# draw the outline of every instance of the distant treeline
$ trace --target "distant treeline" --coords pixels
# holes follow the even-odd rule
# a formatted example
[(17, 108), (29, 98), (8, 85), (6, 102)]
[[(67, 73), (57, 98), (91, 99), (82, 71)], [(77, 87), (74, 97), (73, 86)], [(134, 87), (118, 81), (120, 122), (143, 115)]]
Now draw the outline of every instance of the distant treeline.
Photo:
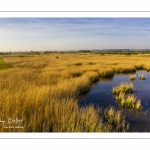
[(134, 51), (129, 52), (123, 51), (125, 52), (94, 52), (96, 53), (104, 55), (105, 54), (113, 54), (126, 55), (130, 55), (135, 54), (133, 55), (142, 54), (150, 54), (150, 51), (136, 51), (132, 52)]
[(117, 54), (122, 55), (120, 54), (125, 55), (127, 55), (136, 54), (134, 55), (139, 54), (150, 54), (150, 50), (136, 50), (138, 51), (134, 50), (80, 50), (77, 52), (81, 53), (79, 52), (84, 53), (89, 52), (87, 53), (91, 52), (89, 53), (103, 54), (101, 55), (108, 54)]
[(37, 51), (21, 52), (0, 52), (0, 55), (9, 55), (16, 54), (27, 55), (25, 54), (32, 55), (37, 55), (44, 54), (59, 53), (63, 53), (61, 54), (66, 53), (92, 53), (104, 55), (107, 54), (111, 54), (126, 55), (130, 55), (135, 54), (133, 55), (142, 54), (150, 54), (150, 50), (136, 50), (138, 51), (134, 50), (135, 51), (131, 50), (115, 50), (117, 51), (113, 50), (80, 50), (78, 51)]

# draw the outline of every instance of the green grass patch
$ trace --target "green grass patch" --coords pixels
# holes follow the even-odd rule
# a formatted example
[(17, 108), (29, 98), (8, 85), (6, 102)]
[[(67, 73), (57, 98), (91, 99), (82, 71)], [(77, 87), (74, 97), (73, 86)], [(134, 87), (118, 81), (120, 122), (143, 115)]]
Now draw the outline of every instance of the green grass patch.
[(0, 58), (0, 70), (5, 70), (6, 69), (13, 68), (13, 66), (9, 64), (6, 64), (3, 60), (3, 58)]

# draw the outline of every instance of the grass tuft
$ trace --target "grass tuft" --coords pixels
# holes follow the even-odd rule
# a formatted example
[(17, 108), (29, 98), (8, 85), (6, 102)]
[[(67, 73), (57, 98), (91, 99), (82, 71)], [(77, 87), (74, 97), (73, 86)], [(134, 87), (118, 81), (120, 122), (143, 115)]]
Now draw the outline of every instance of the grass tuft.
[(126, 83), (122, 82), (119, 86), (115, 87), (113, 87), (112, 92), (113, 94), (118, 95), (121, 93), (133, 93), (134, 89), (134, 87), (132, 83)]
[(124, 119), (125, 116), (123, 114), (120, 110), (115, 110), (115, 108), (111, 106), (109, 107), (106, 109), (105, 108), (104, 114), (106, 121), (114, 127), (119, 129), (123, 129), (124, 130), (125, 125), (126, 126), (126, 131), (128, 127), (128, 126), (124, 124), (126, 124), (126, 121)]
[(129, 94), (120, 93), (117, 97), (116, 95), (116, 100), (119, 101), (122, 106), (127, 108), (130, 109), (135, 109), (133, 108), (140, 110), (141, 108), (141, 101), (136, 99), (138, 98), (136, 97), (132, 94), (127, 95)]
[(127, 108), (130, 109), (134, 109), (134, 108), (139, 110), (141, 107), (141, 105), (140, 100), (137, 100), (137, 96), (136, 98), (133, 94), (130, 94), (134, 92), (134, 87), (132, 83), (122, 83), (118, 86), (113, 88), (112, 91), (115, 96), (116, 96), (116, 100), (119, 101), (122, 106)]
[(147, 78), (143, 75), (145, 74), (141, 74), (137, 77), (141, 80), (145, 80)]
[(126, 98), (125, 102), (125, 106), (130, 109), (136, 108), (135, 107), (136, 97), (133, 95), (128, 95)]
[(141, 108), (141, 100), (139, 100), (137, 101), (135, 106), (137, 110), (140, 110)]
[(130, 80), (135, 80), (136, 76), (137, 75), (130, 75)]

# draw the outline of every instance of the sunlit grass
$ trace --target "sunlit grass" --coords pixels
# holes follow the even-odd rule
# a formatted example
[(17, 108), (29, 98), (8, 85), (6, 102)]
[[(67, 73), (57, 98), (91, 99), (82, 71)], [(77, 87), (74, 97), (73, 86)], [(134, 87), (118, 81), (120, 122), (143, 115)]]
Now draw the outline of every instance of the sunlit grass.
[(99, 74), (98, 73), (93, 71), (89, 71), (88, 73), (87, 71), (84, 75), (88, 77), (91, 82), (97, 82), (99, 79)]
[(103, 68), (99, 69), (98, 73), (99, 71), (99, 76), (102, 77), (110, 77), (114, 76), (114, 74), (113, 69), (107, 68), (103, 69), (105, 68)]
[(130, 80), (135, 80), (136, 76), (137, 75), (130, 75)]
[[(79, 96), (89, 91), (93, 82), (99, 81), (99, 77), (104, 78), (114, 76), (114, 72), (119, 73), (123, 73), (134, 72), (138, 69), (144, 69), (148, 71), (150, 62), (148, 56), (140, 55), (132, 56), (128, 57), (119, 55), (104, 55), (85, 53), (78, 54), (72, 53), (51, 53), (53, 54), (30, 55), (22, 55), (25, 57), (18, 57), (21, 55), (13, 54), (11, 56), (0, 59), (0, 64), (5, 63), (5, 66), (1, 65), (4, 71), (0, 71), (0, 93), (1, 97), (0, 110), (0, 119), (17, 118), (24, 120), (24, 129), (9, 129), (0, 128), (0, 132), (73, 132), (96, 132), (127, 131), (128, 127), (125, 123), (125, 119), (120, 111), (115, 110), (115, 108), (110, 108), (104, 109), (96, 108), (92, 105), (80, 108), (78, 105), (78, 100)], [(141, 109), (141, 102), (136, 99), (135, 104), (133, 95), (129, 97), (121, 95), (122, 92), (128, 93), (132, 93), (134, 89), (133, 85), (124, 84), (116, 89), (115, 88), (113, 93), (122, 98), (121, 103), (126, 107), (128, 101), (129, 107), (133, 105), (137, 109)], [(14, 67), (14, 68), (5, 70), (6, 64)]]
[(119, 86), (115, 87), (113, 87), (112, 91), (115, 96), (116, 96), (116, 100), (119, 101), (122, 106), (127, 108), (130, 109), (134, 109), (134, 108), (139, 110), (141, 107), (141, 105), (140, 100), (136, 99), (138, 98), (132, 94), (130, 94), (134, 92), (134, 87), (132, 83), (121, 83)]
[(148, 65), (148, 63), (144, 65), (143, 68), (144, 69), (147, 71), (150, 71), (150, 62)]
[(130, 129), (129, 128), (129, 125), (127, 123), (124, 119), (125, 117), (121, 111), (119, 110), (115, 110), (115, 108), (111, 106), (112, 107), (108, 107), (108, 108), (104, 110), (104, 114), (105, 118), (109, 124), (110, 123), (113, 127), (114, 126), (119, 129), (126, 130)]
[(147, 78), (143, 75), (145, 74), (141, 74), (137, 77), (141, 80), (145, 80)]
[(134, 89), (134, 87), (132, 83), (126, 83), (122, 82), (119, 86), (113, 87), (112, 92), (113, 94), (118, 95), (121, 93), (133, 93)]
[(116, 100), (119, 101), (122, 106), (127, 108), (130, 109), (135, 109), (140, 110), (141, 108), (141, 100), (138, 100), (137, 97), (132, 94), (130, 94), (120, 93), (117, 97), (116, 95)]
[(125, 102), (125, 106), (128, 108), (133, 109), (131, 108), (135, 108), (136, 97), (133, 95), (128, 95), (126, 98)]
[(138, 63), (133, 66), (138, 70), (140, 70), (144, 69), (144, 65), (142, 64), (138, 64)]
[(135, 67), (130, 65), (124, 65), (126, 64), (122, 65), (116, 65), (114, 68), (114, 72), (119, 73), (125, 73), (136, 72), (136, 68)]
[(63, 79), (64, 78), (66, 79), (69, 78), (67, 79), (74, 77), (78, 77), (82, 75), (83, 74), (83, 70), (75, 69), (71, 69), (73, 70), (70, 69), (62, 71), (61, 75)]
[(137, 110), (140, 110), (141, 108), (141, 100), (139, 100), (137, 101), (135, 106)]

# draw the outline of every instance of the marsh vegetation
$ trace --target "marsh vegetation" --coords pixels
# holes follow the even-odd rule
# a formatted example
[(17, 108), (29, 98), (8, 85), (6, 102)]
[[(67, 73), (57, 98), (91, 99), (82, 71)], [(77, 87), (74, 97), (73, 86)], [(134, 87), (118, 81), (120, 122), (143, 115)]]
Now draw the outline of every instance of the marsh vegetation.
[(128, 94), (120, 93), (117, 97), (116, 95), (116, 100), (120, 102), (122, 106), (127, 108), (130, 109), (135, 109), (133, 108), (140, 110), (141, 108), (141, 100), (138, 100), (136, 96), (132, 94), (126, 95)]
[(3, 58), (0, 58), (0, 70), (3, 70), (13, 68), (13, 65), (7, 64), (4, 62)]
[(130, 80), (135, 80), (136, 76), (137, 75), (130, 75)]
[(137, 77), (141, 80), (145, 80), (147, 78), (143, 75), (145, 74), (141, 74)]
[[(1, 64), (5, 64), (7, 67), (0, 71), (0, 93), (1, 97), (0, 110), (0, 119), (6, 120), (9, 118), (18, 118), (23, 120), (23, 128), (14, 129), (6, 128), (2, 125), (0, 127), (0, 132), (114, 132), (127, 132), (129, 128), (129, 125), (121, 111), (119, 111), (112, 107), (106, 108), (96, 107), (93, 105), (78, 107), (78, 97), (89, 91), (93, 83), (101, 79), (99, 78), (106, 78), (114, 76), (115, 73), (130, 72), (135, 72), (139, 68), (145, 69), (150, 67), (149, 54), (141, 55), (133, 55), (129, 56), (105, 54), (106, 55), (99, 55), (92, 53), (69, 53), (49, 53), (47, 54), (26, 54), (21, 57), (17, 54), (12, 54), (8, 57), (7, 55), (1, 59)], [(135, 90), (132, 84), (128, 85), (124, 82), (121, 86), (114, 90), (114, 94), (120, 95), (123, 91), (126, 95), (127, 91), (131, 93)], [(134, 108), (139, 109), (141, 106), (141, 102), (136, 100), (132, 95), (123, 98), (126, 100), (125, 106), (130, 106), (134, 105)]]
[(131, 83), (126, 83), (122, 82), (119, 86), (113, 87), (112, 92), (114, 93), (112, 94), (119, 95), (120, 93), (124, 93), (129, 94), (134, 92), (134, 85)]

